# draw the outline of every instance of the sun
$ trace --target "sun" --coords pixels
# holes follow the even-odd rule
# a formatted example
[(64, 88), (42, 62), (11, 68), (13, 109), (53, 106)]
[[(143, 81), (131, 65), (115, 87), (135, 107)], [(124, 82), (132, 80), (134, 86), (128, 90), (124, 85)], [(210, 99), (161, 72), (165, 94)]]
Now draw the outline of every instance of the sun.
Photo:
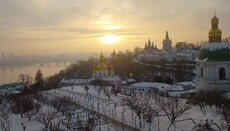
[(108, 36), (104, 36), (100, 37), (100, 41), (103, 43), (108, 44), (114, 44), (118, 43), (121, 38), (121, 36), (111, 35), (106, 35)]

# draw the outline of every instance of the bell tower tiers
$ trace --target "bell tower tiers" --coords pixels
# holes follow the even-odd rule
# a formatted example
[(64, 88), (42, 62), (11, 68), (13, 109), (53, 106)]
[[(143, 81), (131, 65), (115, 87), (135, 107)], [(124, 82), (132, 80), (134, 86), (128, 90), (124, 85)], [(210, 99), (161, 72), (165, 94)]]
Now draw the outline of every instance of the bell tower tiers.
[(222, 32), (218, 27), (219, 21), (218, 17), (217, 19), (215, 12), (214, 15), (214, 16), (211, 20), (211, 30), (209, 32), (209, 43), (220, 43), (221, 42)]

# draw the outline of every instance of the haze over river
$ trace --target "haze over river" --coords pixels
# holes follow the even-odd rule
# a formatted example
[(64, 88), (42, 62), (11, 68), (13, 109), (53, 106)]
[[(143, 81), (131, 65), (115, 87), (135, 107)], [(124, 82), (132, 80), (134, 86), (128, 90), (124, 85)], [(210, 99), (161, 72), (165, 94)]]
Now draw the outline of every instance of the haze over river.
[(34, 78), (35, 76), (36, 71), (40, 68), (43, 74), (44, 78), (48, 76), (53, 75), (61, 70), (66, 68), (70, 63), (58, 62), (59, 63), (53, 62), (49, 62), (51, 63), (37, 63), (33, 65), (24, 66), (20, 66), (4, 67), (0, 67), (0, 85), (10, 83), (19, 81), (18, 80), (18, 76), (21, 74), (28, 74), (32, 77)]

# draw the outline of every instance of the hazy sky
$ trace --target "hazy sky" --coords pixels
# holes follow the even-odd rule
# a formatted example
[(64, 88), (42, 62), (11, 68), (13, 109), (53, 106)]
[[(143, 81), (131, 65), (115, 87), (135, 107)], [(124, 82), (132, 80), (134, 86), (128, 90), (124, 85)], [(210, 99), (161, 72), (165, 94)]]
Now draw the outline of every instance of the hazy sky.
[[(113, 48), (118, 51), (128, 49), (133, 50), (134, 46), (144, 47), (144, 43), (150, 38), (156, 44), (158, 48), (162, 48), (162, 41), (165, 35), (165, 31), (168, 30), (174, 44), (179, 41), (183, 41), (194, 42), (208, 40), (208, 32), (210, 28), (210, 21), (215, 11), (220, 20), (219, 26), (223, 33), (223, 37), (230, 36), (230, 0), (0, 0), (0, 53), (29, 54), (39, 54), (72, 53), (89, 52), (112, 51)], [(110, 36), (103, 39), (103, 36)], [(113, 44), (106, 44), (108, 43), (115, 43)]]

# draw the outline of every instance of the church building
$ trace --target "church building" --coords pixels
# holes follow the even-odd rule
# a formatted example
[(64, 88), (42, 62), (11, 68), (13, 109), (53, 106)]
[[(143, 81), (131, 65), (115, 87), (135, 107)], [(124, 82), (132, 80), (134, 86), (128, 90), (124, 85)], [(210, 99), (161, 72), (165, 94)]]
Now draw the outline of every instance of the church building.
[(172, 41), (173, 40), (169, 39), (168, 31), (166, 31), (165, 39), (163, 41), (163, 46), (162, 50), (165, 51), (171, 51), (172, 49)]
[(107, 82), (111, 84), (116, 85), (120, 83), (121, 83), (122, 80), (121, 79), (119, 76), (115, 75), (115, 72), (113, 68), (111, 67), (109, 68), (105, 63), (105, 58), (101, 52), (99, 63), (96, 67), (95, 66), (92, 73), (93, 75), (91, 79), (91, 81), (97, 80), (101, 80), (105, 82)]
[(153, 53), (158, 51), (157, 46), (156, 48), (156, 44), (155, 46), (154, 43), (150, 41), (150, 38), (146, 44), (145, 42), (144, 54), (148, 54)]
[(218, 27), (219, 21), (215, 14), (214, 16), (211, 20), (211, 29), (209, 32), (209, 43), (201, 47), (199, 51), (198, 58), (196, 62), (196, 88), (197, 90), (204, 89), (211, 90), (230, 91), (230, 46), (221, 42), (222, 32)]
[(101, 52), (99, 63), (93, 70), (93, 77), (98, 78), (104, 78), (109, 76), (112, 77), (115, 75), (114, 70), (112, 68), (109, 70), (108, 71), (108, 67), (105, 63), (105, 59), (102, 53)]

